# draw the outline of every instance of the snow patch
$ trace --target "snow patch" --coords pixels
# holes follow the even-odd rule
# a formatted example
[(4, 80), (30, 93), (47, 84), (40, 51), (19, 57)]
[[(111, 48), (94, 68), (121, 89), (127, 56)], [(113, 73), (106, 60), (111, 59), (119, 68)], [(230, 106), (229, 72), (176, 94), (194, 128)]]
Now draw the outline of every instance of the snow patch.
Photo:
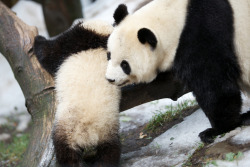
[(183, 103), (188, 100), (190, 101), (194, 101), (196, 99), (195, 98), (192, 93), (187, 93), (181, 97), (176, 101), (166, 98), (164, 99), (157, 100), (140, 105), (133, 108), (120, 113), (120, 132), (123, 132), (134, 129), (150, 121), (153, 116), (159, 112), (163, 112), (166, 110), (166, 106), (176, 106), (179, 104)]
[(20, 88), (20, 87), (15, 79), (12, 71), (10, 66), (5, 58), (0, 54), (0, 76), (1, 80), (0, 85), (0, 115), (1, 117), (11, 115), (15, 115), (22, 112), (26, 112), (25, 102), (23, 94)]
[(222, 142), (226, 140), (231, 137), (232, 137), (241, 132), (241, 127), (237, 127), (237, 128), (227, 133), (222, 137), (218, 136), (212, 144), (211, 142), (211, 145), (215, 145), (217, 143)]
[(112, 24), (114, 22), (113, 15), (113, 14), (115, 10), (118, 6), (120, 4), (126, 4), (129, 13), (133, 13), (132, 12), (138, 5), (139, 4), (145, 0), (118, 0), (120, 1), (114, 0), (98, 0), (95, 2), (91, 4), (86, 3), (87, 0), (82, 0), (83, 4), (87, 4), (87, 6), (83, 6), (84, 16), (84, 18), (89, 19), (101, 19), (108, 22)]
[(250, 132), (250, 127), (244, 127), (242, 128), (243, 130), (234, 136), (231, 140), (232, 143), (240, 145), (249, 144), (250, 142), (250, 134), (249, 136)]
[(217, 160), (216, 163), (218, 167), (250, 167), (250, 151), (246, 151), (248, 152), (244, 152), (243, 157), (242, 157), (238, 160), (231, 161), (227, 161)]
[(206, 129), (211, 127), (209, 122), (204, 113), (199, 109), (194, 113), (184, 119), (184, 121), (178, 124), (167, 131), (158, 137), (153, 140), (148, 146), (141, 148), (141, 150), (130, 153), (125, 154), (122, 156), (124, 161), (125, 166), (132, 166), (130, 167), (142, 166), (146, 167), (161, 166), (168, 164), (168, 166), (181, 165), (188, 157), (188, 156), (192, 154), (201, 142), (199, 136), (198, 138), (199, 133)]
[(46, 27), (42, 10), (42, 6), (38, 3), (30, 1), (19, 1), (12, 9), (22, 21), (31, 26), (36, 26), (40, 35), (47, 37), (49, 36), (47, 31)]

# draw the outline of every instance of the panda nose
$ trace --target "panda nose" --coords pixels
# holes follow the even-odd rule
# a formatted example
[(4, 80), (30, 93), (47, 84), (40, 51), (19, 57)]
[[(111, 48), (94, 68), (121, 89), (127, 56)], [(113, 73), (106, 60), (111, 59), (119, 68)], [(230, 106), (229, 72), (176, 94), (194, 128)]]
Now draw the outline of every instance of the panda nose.
[(115, 80), (110, 79), (106, 79), (111, 83), (115, 82)]

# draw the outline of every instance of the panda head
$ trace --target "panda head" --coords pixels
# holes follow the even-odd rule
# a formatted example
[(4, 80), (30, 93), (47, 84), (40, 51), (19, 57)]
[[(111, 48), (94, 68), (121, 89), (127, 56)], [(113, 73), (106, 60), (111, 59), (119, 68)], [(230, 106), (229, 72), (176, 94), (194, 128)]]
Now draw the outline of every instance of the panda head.
[(107, 52), (108, 65), (106, 73), (106, 79), (110, 82), (116, 85), (121, 86), (134, 83), (147, 83), (152, 81), (156, 77), (161, 61), (159, 57), (159, 44), (157, 36), (153, 29), (148, 25), (143, 22), (143, 18), (139, 18), (142, 19), (138, 24), (137, 21), (136, 16), (130, 15), (128, 14), (127, 9), (125, 5), (119, 5), (114, 14), (115, 23), (115, 27), (109, 38), (108, 43), (108, 54)]

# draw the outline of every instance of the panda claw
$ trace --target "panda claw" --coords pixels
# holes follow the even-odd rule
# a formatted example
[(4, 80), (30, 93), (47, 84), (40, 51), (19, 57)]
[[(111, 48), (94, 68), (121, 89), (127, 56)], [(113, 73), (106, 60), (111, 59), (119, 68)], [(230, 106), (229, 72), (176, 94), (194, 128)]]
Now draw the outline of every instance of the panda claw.
[(216, 131), (214, 128), (209, 128), (199, 134), (199, 136), (202, 142), (209, 144), (213, 142), (214, 142), (215, 137), (218, 135), (217, 129)]

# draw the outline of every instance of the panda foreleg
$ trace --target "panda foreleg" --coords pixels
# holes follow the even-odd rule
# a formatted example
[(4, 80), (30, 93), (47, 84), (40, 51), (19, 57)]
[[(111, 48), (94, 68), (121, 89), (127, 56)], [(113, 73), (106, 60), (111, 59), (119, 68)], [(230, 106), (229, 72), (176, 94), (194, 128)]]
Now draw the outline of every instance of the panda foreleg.
[(97, 152), (95, 162), (93, 165), (93, 167), (117, 167), (119, 166), (121, 150), (121, 146), (120, 141), (118, 135), (115, 138), (110, 141), (103, 143), (97, 146)]
[(230, 84), (226, 85), (226, 82), (222, 87), (215, 90), (213, 89), (205, 91), (201, 94), (195, 97), (208, 118), (211, 124), (212, 128), (209, 128), (199, 134), (200, 137), (202, 141), (206, 143), (210, 143), (214, 141), (214, 138), (218, 135), (228, 132), (241, 125), (242, 123), (240, 112), (242, 103), (240, 91), (238, 85), (236, 84), (229, 83)]

